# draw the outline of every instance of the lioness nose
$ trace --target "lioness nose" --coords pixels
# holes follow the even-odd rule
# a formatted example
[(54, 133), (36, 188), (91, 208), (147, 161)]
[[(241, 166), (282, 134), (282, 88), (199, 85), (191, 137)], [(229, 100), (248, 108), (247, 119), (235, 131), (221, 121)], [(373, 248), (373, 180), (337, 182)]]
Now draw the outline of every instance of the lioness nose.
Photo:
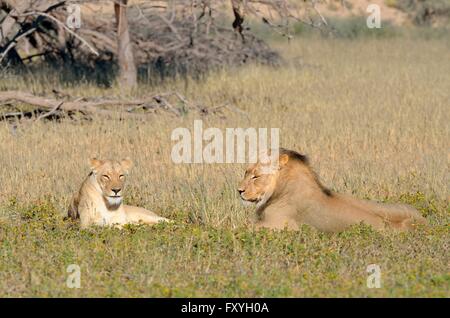
[(242, 194), (244, 191), (245, 190), (239, 189), (236, 190), (240, 193), (238, 194)]
[(120, 188), (119, 188), (113, 188), (112, 191), (113, 191), (116, 196), (121, 190)]

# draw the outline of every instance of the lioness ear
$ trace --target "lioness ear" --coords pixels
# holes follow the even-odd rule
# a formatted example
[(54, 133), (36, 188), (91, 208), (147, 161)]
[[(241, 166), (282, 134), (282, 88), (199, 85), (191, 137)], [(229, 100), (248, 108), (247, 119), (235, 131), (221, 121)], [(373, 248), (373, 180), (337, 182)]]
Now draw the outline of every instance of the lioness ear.
[(122, 159), (120, 163), (123, 169), (127, 172), (132, 168), (133, 164), (132, 160), (131, 159), (127, 157), (128, 158)]
[(104, 161), (102, 160), (100, 160), (96, 158), (91, 158), (90, 160), (89, 158), (89, 163), (91, 171), (94, 171), (103, 164), (104, 164)]
[(287, 154), (283, 154), (279, 156), (279, 165), (280, 167), (284, 167), (288, 162), (289, 160), (289, 156)]

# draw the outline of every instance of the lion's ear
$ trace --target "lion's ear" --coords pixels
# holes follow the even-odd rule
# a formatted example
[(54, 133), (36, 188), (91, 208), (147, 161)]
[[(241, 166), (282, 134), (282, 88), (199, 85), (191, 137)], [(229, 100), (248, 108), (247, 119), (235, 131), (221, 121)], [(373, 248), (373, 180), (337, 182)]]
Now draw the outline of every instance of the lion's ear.
[(285, 166), (287, 164), (289, 160), (289, 156), (287, 154), (283, 154), (279, 156), (279, 164), (280, 168)]
[(120, 163), (123, 169), (127, 172), (131, 169), (133, 165), (133, 161), (128, 157), (124, 159), (122, 159)]
[(104, 161), (102, 160), (100, 160), (96, 158), (91, 158), (90, 160), (89, 158), (89, 163), (91, 171), (96, 171), (100, 166), (104, 164)]

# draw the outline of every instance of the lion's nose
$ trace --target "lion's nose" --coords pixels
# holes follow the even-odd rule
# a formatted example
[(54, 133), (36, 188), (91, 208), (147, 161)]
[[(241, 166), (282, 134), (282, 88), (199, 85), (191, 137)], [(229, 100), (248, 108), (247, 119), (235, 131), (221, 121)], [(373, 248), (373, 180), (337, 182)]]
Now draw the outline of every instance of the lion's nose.
[(122, 190), (119, 188), (114, 188), (112, 189), (111, 189), (114, 193), (116, 195)]
[(236, 190), (240, 193), (238, 194), (241, 194), (246, 190), (238, 189)]

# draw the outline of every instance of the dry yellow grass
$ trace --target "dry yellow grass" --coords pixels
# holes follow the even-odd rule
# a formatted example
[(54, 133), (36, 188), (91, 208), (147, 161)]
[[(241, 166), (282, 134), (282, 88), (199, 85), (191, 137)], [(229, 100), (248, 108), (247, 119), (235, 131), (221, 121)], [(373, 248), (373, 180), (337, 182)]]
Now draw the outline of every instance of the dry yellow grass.
[[(448, 248), (443, 242), (448, 241), (448, 220), (450, 89), (450, 61), (448, 57), (448, 43), (441, 41), (394, 39), (352, 41), (308, 39), (296, 41), (289, 46), (281, 43), (276, 44), (287, 58), (289, 64), (280, 69), (250, 66), (237, 70), (217, 72), (198, 82), (174, 80), (156, 87), (140, 86), (134, 95), (143, 96), (150, 91), (179, 90), (191, 99), (200, 101), (206, 106), (220, 105), (228, 101), (248, 113), (249, 117), (228, 111), (225, 119), (215, 115), (202, 116), (193, 113), (179, 119), (166, 114), (156, 115), (147, 122), (108, 120), (80, 123), (26, 123), (19, 125), (14, 133), (6, 122), (0, 123), (0, 221), (6, 225), (22, 224), (20, 207), (49, 202), (57, 213), (64, 214), (70, 197), (88, 172), (87, 159), (92, 156), (111, 158), (131, 157), (135, 162), (125, 196), (127, 202), (151, 209), (182, 224), (201, 224), (206, 231), (241, 229), (248, 221), (250, 210), (244, 210), (237, 197), (235, 187), (243, 173), (243, 165), (236, 164), (192, 165), (176, 165), (171, 162), (171, 131), (178, 126), (192, 129), (194, 119), (203, 119), (206, 127), (279, 127), (282, 146), (306, 153), (325, 184), (334, 190), (372, 199), (414, 201), (408, 194), (420, 193), (430, 205), (415, 204), (425, 213), (432, 226), (441, 228), (436, 235), (436, 249), (441, 255), (432, 261), (430, 252), (424, 252), (423, 267), (432, 271), (431, 276), (444, 275), (444, 288), (448, 281), (445, 271)], [(168, 295), (226, 295), (237, 296), (274, 295), (367, 295), (347, 281), (332, 287), (318, 278), (305, 287), (291, 286), (272, 294), (264, 289), (261, 293), (247, 292), (245, 288), (222, 293), (203, 280), (196, 286), (204, 292), (195, 292), (187, 287), (178, 273), (179, 290)], [(0, 83), (0, 89), (10, 88), (29, 89), (36, 93), (48, 92), (55, 87), (74, 96), (109, 96), (121, 94), (117, 88), (101, 89), (87, 85), (65, 86), (51, 79), (30, 78), (16, 82), (8, 79)], [(67, 291), (49, 289), (44, 292), (27, 290), (19, 275), (9, 272), (2, 277), (16, 288), (0, 286), (7, 295), (72, 295)], [(181, 254), (156, 257), (161, 266), (173, 269), (168, 257), (186, 257), (187, 264), (196, 257), (185, 250)], [(416, 290), (417, 295), (444, 295), (442, 285), (424, 285)], [(108, 295), (97, 283), (78, 295)], [(398, 291), (381, 291), (378, 295), (415, 295), (404, 290)], [(172, 281), (168, 272), (157, 285), (169, 286)], [(41, 280), (54, 287), (48, 275), (42, 274)], [(267, 288), (275, 288), (277, 283), (267, 277)], [(221, 256), (208, 249), (209, 261)], [(279, 266), (266, 259), (267, 266), (275, 269)], [(118, 289), (114, 295), (127, 295), (127, 291)], [(167, 295), (157, 292), (143, 292), (144, 295)], [(319, 236), (317, 246), (335, 243), (324, 243)], [(24, 256), (25, 251), (11, 257), (18, 259)], [(139, 290), (129, 291), (129, 295), (139, 295)], [(398, 239), (391, 237), (390, 245)], [(284, 253), (276, 260), (282, 262)], [(406, 242), (411, 245), (415, 237)]]
[[(170, 139), (171, 131), (177, 127), (193, 128), (193, 119), (204, 119), (204, 127), (279, 127), (283, 146), (308, 154), (324, 182), (336, 190), (377, 198), (394, 197), (404, 193), (420, 191), (444, 200), (448, 195), (450, 64), (445, 57), (446, 47), (439, 42), (410, 42), (397, 40), (351, 42), (310, 40), (307, 44), (296, 43), (284, 49), (292, 64), (281, 70), (251, 66), (237, 71), (214, 74), (201, 82), (190, 81), (184, 93), (192, 99), (201, 101), (204, 105), (213, 106), (229, 101), (249, 113), (249, 119), (243, 115), (227, 112), (225, 120), (214, 115), (203, 117), (196, 114), (188, 115), (181, 119), (159, 114), (146, 123), (129, 121), (99, 121), (81, 124), (66, 122), (61, 124), (47, 123), (21, 124), (14, 136), (6, 123), (1, 124), (0, 166), (2, 178), (1, 199), (6, 201), (13, 196), (20, 200), (36, 200), (46, 194), (54, 194), (66, 199), (87, 172), (87, 158), (92, 156), (111, 157), (131, 156), (136, 162), (137, 166), (131, 179), (131, 187), (143, 188), (138, 195), (150, 206), (160, 201), (162, 206), (190, 199), (187, 185), (197, 186), (197, 181), (220, 185), (207, 189), (212, 196), (228, 180), (230, 188), (239, 180), (241, 165), (175, 165), (171, 163), (170, 153), (173, 143)], [(76, 96), (107, 96), (120, 94), (116, 89), (103, 90), (92, 87), (70, 87), (61, 89)], [(184, 89), (185, 83), (180, 80), (150, 90)], [(35, 92), (50, 91), (49, 83), (37, 81), (31, 84)], [(141, 87), (137, 95), (144, 95), (148, 87)]]

